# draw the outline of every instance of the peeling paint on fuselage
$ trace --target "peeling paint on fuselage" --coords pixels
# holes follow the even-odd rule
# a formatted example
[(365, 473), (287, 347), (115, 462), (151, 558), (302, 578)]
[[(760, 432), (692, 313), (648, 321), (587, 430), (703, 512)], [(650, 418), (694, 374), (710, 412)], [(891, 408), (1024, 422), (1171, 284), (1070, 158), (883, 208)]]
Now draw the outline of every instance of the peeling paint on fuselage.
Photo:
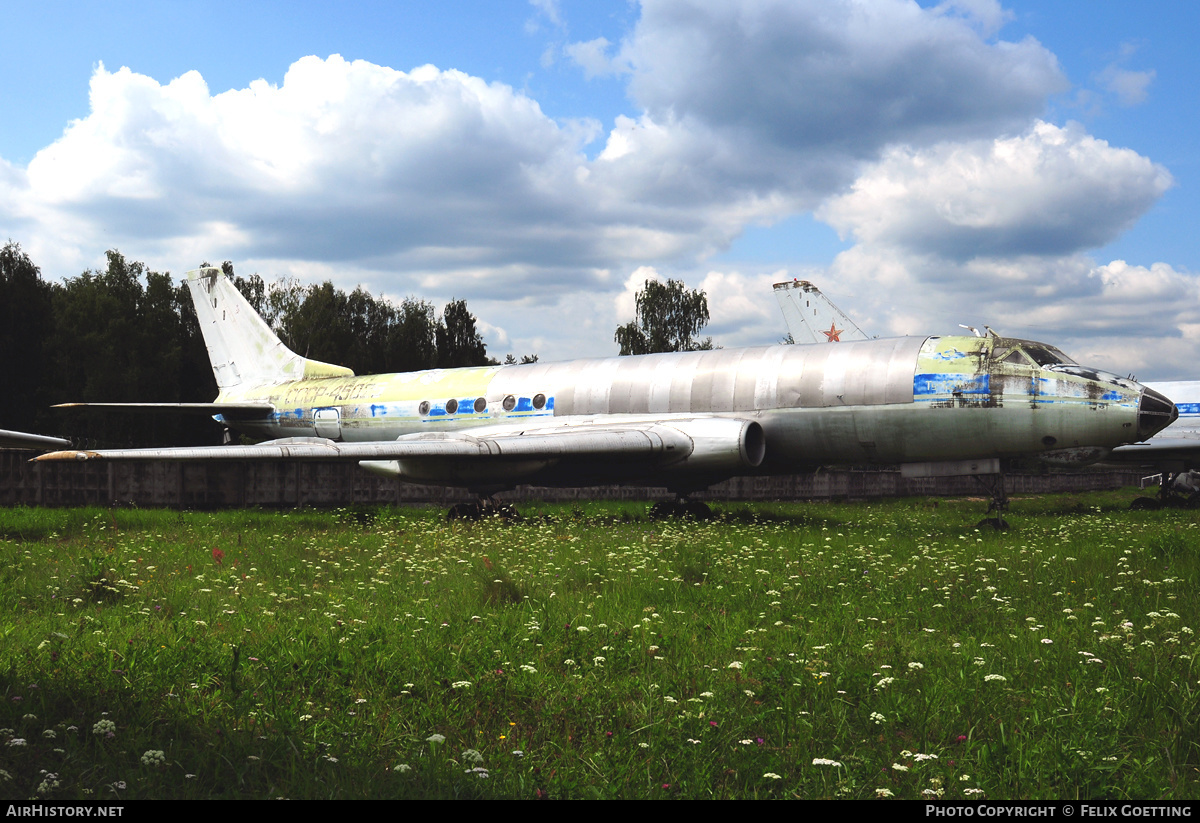
[(1139, 390), (1072, 374), (1061, 374), (1036, 366), (997, 362), (991, 354), (1025, 342), (999, 338), (937, 337), (858, 341), (825, 346), (776, 346), (561, 362), (434, 370), (401, 374), (310, 379), (222, 393), (219, 402), (266, 401), (279, 410), (269, 422), (238, 423), (239, 429), (259, 438), (311, 436), (316, 432), (315, 409), (335, 408), (340, 415), (340, 439), (352, 442), (378, 441), (421, 432), (485, 431), (490, 426), (550, 425), (711, 415), (757, 420), (764, 429), (768, 453), (760, 472), (779, 473), (838, 463), (893, 463), (973, 457), (1007, 457), (1080, 446), (1111, 447), (1129, 441), (1129, 430), (1136, 425)]

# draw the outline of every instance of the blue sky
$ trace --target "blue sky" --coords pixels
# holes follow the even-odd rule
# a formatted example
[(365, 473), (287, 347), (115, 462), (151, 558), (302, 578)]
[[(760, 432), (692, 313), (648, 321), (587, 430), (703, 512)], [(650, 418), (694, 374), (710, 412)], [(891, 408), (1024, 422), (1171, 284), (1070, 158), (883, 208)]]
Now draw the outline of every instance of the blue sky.
[(632, 316), (633, 292), (647, 277), (676, 278), (709, 293), (712, 335), (725, 346), (773, 343), (784, 333), (769, 284), (790, 277), (812, 279), (874, 334), (953, 333), (960, 322), (1054, 342), (1082, 361), (1148, 379), (1193, 378), (1200, 347), (1200, 262), (1191, 222), (1200, 206), (1196, 145), (1198, 7), (1175, 3), (945, 3), (737, 2), (504, 2), (372, 3), (6, 3), (9, 38), (0, 60), (0, 233), (21, 243), (48, 277), (69, 277), (100, 263), (109, 247), (177, 275), (203, 260), (233, 260), (239, 271), (357, 285), (394, 297), (467, 298), (495, 355), (537, 353), (545, 359), (612, 354), (612, 329)]

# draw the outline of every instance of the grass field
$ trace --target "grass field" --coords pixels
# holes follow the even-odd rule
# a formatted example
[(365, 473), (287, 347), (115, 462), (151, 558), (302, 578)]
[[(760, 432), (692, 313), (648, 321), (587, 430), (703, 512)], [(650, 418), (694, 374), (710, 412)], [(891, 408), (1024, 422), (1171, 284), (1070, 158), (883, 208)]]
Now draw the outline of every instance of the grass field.
[(1010, 533), (976, 532), (980, 502), (908, 500), (866, 504), (727, 505), (709, 522), (648, 522), (643, 505), (523, 506), (524, 521), (447, 525), (436, 510), (187, 513), (122, 509), (0, 510), (0, 796), (106, 801), (139, 798), (671, 797), (1185, 799), (1200, 796), (1200, 672), (1197, 667), (1200, 514), (1184, 511), (1128, 512), (1134, 492), (1017, 500)]

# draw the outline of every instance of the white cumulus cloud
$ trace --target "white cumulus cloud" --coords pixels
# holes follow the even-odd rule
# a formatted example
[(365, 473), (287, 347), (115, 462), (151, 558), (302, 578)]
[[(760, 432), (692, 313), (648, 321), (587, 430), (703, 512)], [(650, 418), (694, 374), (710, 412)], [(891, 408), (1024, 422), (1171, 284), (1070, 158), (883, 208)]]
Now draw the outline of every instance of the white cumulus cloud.
[(1074, 125), (1063, 128), (1039, 121), (1019, 137), (941, 144), (922, 150), (894, 147), (857, 179), (848, 193), (829, 200), (817, 214), (843, 233), (866, 243), (897, 246), (916, 253), (928, 253), (958, 260), (1026, 254), (1063, 254), (1108, 243), (1134, 222), (1173, 184), (1169, 171), (1131, 150), (1112, 147)]

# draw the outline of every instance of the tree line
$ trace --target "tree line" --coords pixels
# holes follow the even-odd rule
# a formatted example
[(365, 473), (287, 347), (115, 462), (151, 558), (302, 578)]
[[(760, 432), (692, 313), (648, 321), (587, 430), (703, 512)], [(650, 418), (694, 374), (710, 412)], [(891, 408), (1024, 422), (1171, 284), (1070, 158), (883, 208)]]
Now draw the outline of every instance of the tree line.
[[(11, 241), (0, 250), (0, 380), (4, 401), (0, 409), (0, 428), (65, 436), (85, 445), (111, 447), (157, 444), (196, 445), (220, 442), (220, 426), (206, 416), (119, 413), (82, 409), (54, 410), (49, 406), (69, 402), (211, 402), (218, 392), (187, 286), (109, 250), (106, 267), (58, 283), (43, 281), (40, 270), (18, 244)], [(221, 268), (288, 347), (304, 356), (349, 367), (358, 374), (393, 372), (490, 364), (485, 345), (465, 300), (451, 300), (438, 315), (432, 303), (410, 297), (396, 304), (358, 288), (348, 294), (328, 282), (305, 286), (292, 279), (269, 284), (256, 274), (242, 278), (228, 261)]]

